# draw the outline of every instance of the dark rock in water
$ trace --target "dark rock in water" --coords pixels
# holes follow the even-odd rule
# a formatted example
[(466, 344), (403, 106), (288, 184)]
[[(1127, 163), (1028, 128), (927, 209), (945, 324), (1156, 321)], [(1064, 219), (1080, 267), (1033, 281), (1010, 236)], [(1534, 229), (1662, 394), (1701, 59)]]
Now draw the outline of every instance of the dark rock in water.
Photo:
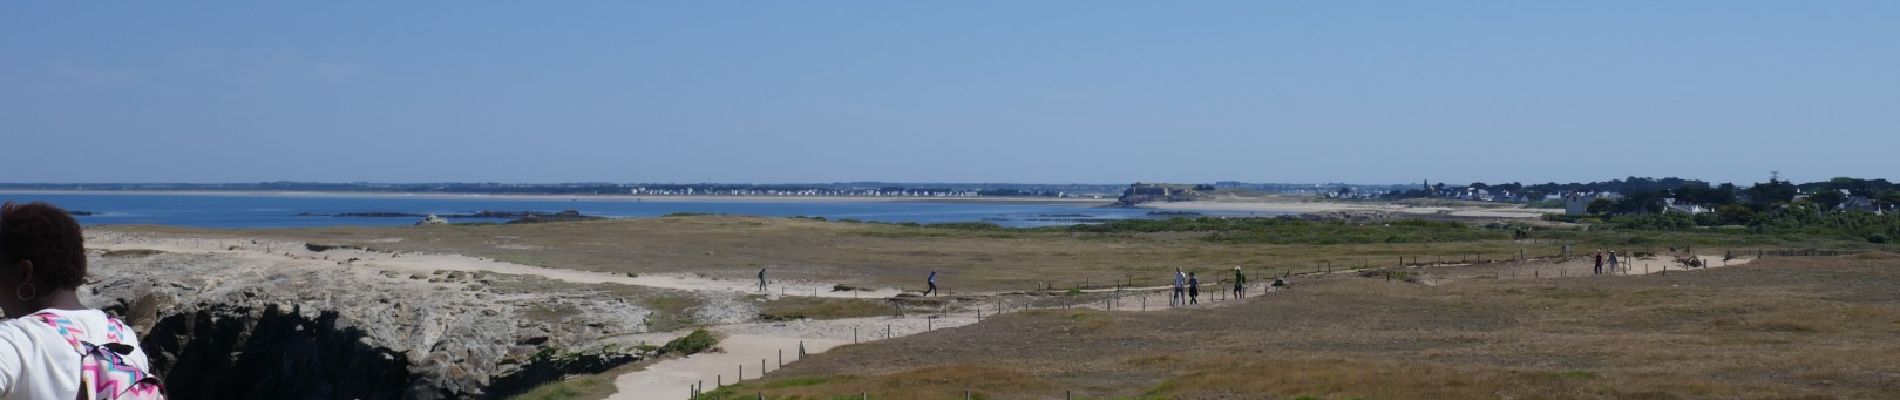
[(1203, 214), (1199, 212), (1187, 211), (1151, 211), (1146, 214), (1150, 216), (1202, 216)]
[(93, 216), (101, 214), (97, 212), (87, 211), (67, 210), (67, 213), (72, 216), (78, 217), (79, 216)]
[(1182, 202), (1193, 201), (1203, 196), (1201, 192), (1210, 192), (1216, 189), (1209, 185), (1183, 185), (1135, 183), (1125, 190), (1117, 200), (1116, 204), (1131, 207), (1150, 202)]
[(548, 214), (534, 214), (526, 215), (509, 223), (533, 223), (566, 222), (600, 220), (606, 219), (603, 217), (582, 215), (578, 210), (566, 210), (558, 213)]
[(405, 212), (347, 212), (343, 213), (333, 214), (337, 217), (366, 217), (389, 218), (417, 218), (426, 216), (426, 214)]

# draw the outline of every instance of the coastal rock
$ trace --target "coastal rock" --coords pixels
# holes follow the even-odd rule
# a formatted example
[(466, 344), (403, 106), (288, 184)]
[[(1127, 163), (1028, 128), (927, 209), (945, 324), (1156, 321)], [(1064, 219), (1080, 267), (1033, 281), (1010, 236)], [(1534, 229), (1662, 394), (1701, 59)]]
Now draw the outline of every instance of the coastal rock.
[[(595, 291), (523, 284), (511, 275), (481, 274), (494, 285), (430, 284), (403, 274), (313, 260), (275, 262), (229, 254), (161, 253), (138, 257), (106, 257), (104, 252), (92, 253), (93, 283), (83, 290), (85, 301), (120, 315), (142, 335), (141, 344), (174, 399), (436, 399), (493, 398), (518, 393), (568, 374), (602, 371), (637, 359), (636, 355), (600, 343), (605, 334), (645, 332), (650, 311)], [(561, 304), (559, 318), (530, 314), (550, 303)], [(476, 275), (457, 271), (456, 280), (469, 280)]]

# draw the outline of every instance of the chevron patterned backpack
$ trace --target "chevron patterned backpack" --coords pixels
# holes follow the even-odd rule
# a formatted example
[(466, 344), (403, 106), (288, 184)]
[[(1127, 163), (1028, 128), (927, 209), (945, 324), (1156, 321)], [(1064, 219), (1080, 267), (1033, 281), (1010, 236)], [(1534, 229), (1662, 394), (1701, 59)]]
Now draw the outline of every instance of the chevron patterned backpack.
[(108, 317), (106, 337), (109, 343), (98, 345), (81, 340), (85, 335), (83, 327), (64, 317), (49, 311), (33, 315), (55, 329), (66, 339), (81, 356), (81, 379), (78, 400), (121, 400), (164, 399), (163, 388), (158, 378), (124, 361), (123, 356), (132, 352), (136, 348), (125, 343), (130, 329), (117, 319)]

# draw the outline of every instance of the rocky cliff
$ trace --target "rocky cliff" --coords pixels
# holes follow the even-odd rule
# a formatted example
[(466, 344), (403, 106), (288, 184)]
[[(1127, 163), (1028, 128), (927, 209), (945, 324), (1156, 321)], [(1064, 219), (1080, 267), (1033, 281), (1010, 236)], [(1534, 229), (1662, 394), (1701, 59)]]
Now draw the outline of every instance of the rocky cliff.
[(492, 398), (519, 392), (572, 373), (598, 372), (636, 360), (634, 355), (599, 344), (602, 337), (644, 331), (648, 310), (587, 287), (563, 288), (519, 276), (443, 271), (409, 273), (380, 270), (324, 260), (263, 257), (256, 254), (192, 254), (161, 252), (94, 252), (93, 281), (84, 291), (87, 303), (121, 314), (142, 336), (142, 345), (174, 399), (427, 399)]

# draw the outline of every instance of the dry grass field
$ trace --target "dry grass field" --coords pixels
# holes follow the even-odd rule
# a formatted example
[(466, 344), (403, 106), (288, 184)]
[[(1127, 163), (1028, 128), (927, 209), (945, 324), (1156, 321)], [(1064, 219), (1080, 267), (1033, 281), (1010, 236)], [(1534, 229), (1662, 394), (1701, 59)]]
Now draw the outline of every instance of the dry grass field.
[[(1242, 264), (1257, 281), (1270, 274), (1391, 266), (1399, 262), (1460, 264), (1391, 269), (1407, 280), (1380, 273), (1295, 274), (1297, 288), (1242, 303), (1165, 312), (1033, 311), (1006, 314), (972, 325), (832, 350), (757, 380), (712, 392), (713, 398), (910, 398), (1060, 398), (1068, 391), (1080, 398), (1179, 399), (1435, 399), (1462, 398), (1556, 399), (1599, 398), (1664, 399), (1900, 399), (1900, 291), (1900, 258), (1878, 251), (1843, 257), (1771, 257), (1736, 266), (1641, 276), (1579, 277), (1590, 267), (1585, 260), (1461, 264), (1465, 261), (1554, 255), (1558, 245), (1504, 239), (1506, 231), (1391, 225), (1252, 227), (1245, 231), (1109, 231), (954, 229), (775, 218), (698, 216), (571, 223), (234, 231), (152, 227), (111, 227), (106, 229), (231, 238), (255, 237), (362, 246), (388, 251), (454, 253), (548, 267), (623, 273), (691, 273), (746, 280), (762, 265), (773, 265), (772, 279), (806, 279), (863, 286), (919, 287), (928, 271), (938, 271), (953, 295), (1054, 288), (1160, 285), (1177, 266), (1217, 279)], [(1680, 232), (1543, 232), (1596, 247), (1658, 254), (1638, 261), (1647, 266), (1684, 254), (1723, 255), (1721, 244), (1871, 248), (1839, 239)], [(888, 302), (853, 299), (783, 299), (762, 303), (763, 318), (838, 318), (886, 315)], [(690, 302), (664, 293), (626, 293), (650, 305), (680, 315)], [(1387, 237), (1388, 233), (1422, 242), (1287, 244)]]
[(343, 227), (273, 230), (203, 230), (169, 227), (109, 227), (113, 230), (160, 232), (235, 238), (267, 238), (365, 246), (381, 250), (454, 253), (538, 266), (619, 273), (692, 272), (733, 279), (747, 279), (762, 266), (774, 266), (773, 278), (921, 289), (925, 275), (937, 270), (948, 291), (1020, 291), (1046, 284), (1053, 287), (1106, 286), (1132, 281), (1135, 286), (1162, 285), (1175, 267), (1212, 274), (1243, 265), (1256, 274), (1397, 264), (1400, 257), (1418, 261), (1514, 258), (1522, 251), (1531, 256), (1557, 254), (1559, 246), (1546, 243), (1533, 245), (1504, 240), (1421, 243), (1335, 244), (1238, 244), (1209, 241), (1207, 232), (1094, 233), (1048, 231), (939, 229), (878, 224), (843, 223), (784, 218), (697, 216), (569, 223), (401, 227)]
[(767, 379), (721, 389), (711, 398), (857, 398), (960, 398), (967, 390), (980, 399), (1059, 398), (1068, 390), (1079, 398), (1316, 399), (1441, 399), (1484, 398), (1533, 399), (1900, 399), (1900, 272), (1900, 258), (1878, 253), (1832, 258), (1773, 258), (1752, 264), (1667, 275), (1527, 280), (1464, 279), (1435, 287), (1342, 275), (1306, 281), (1300, 288), (1235, 306), (1154, 313), (1082, 311), (1040, 311), (1006, 315), (975, 325), (837, 349), (772, 373)]

